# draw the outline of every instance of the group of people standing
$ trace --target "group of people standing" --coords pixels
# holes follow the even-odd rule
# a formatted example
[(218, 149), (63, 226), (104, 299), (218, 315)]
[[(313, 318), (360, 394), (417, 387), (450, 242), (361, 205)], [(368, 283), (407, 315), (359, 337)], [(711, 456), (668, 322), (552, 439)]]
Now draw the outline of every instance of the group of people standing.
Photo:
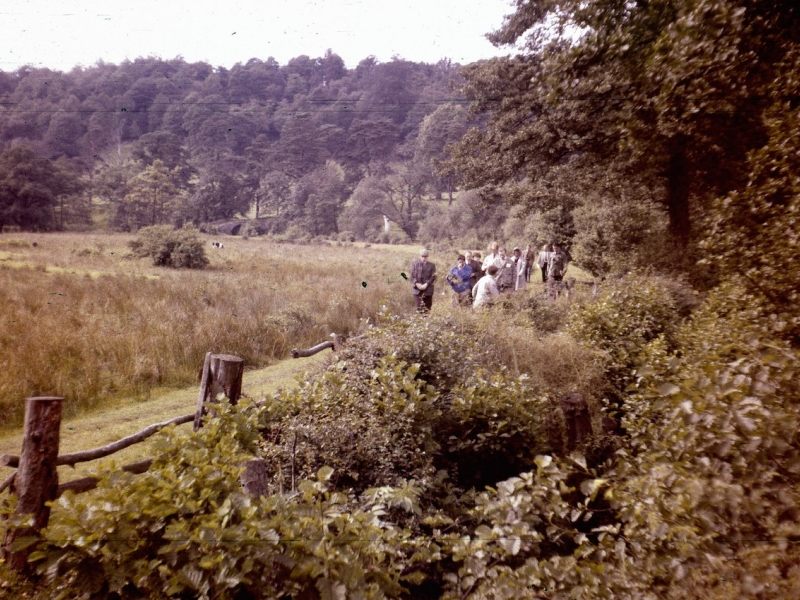
[[(452, 306), (490, 306), (503, 294), (526, 289), (531, 277), (532, 268), (535, 263), (542, 270), (542, 279), (546, 284), (551, 298), (557, 297), (569, 262), (569, 256), (558, 242), (543, 247), (537, 254), (528, 244), (524, 253), (516, 246), (509, 255), (506, 249), (495, 242), (491, 242), (487, 256), (481, 261), (481, 253), (468, 251), (457, 256), (457, 264), (449, 270), (446, 279), (453, 292)], [(412, 263), (411, 276), (412, 288), (418, 312), (427, 312), (431, 309), (434, 292), (434, 281), (436, 277), (436, 267), (429, 259), (429, 251), (422, 248), (419, 258)]]

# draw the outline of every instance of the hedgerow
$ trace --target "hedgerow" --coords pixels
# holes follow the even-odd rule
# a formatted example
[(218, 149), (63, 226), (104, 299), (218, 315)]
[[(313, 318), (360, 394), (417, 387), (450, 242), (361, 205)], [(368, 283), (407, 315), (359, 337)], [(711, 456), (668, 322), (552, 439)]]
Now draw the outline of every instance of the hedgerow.
[[(196, 434), (168, 430), (157, 445), (158, 459), (147, 474), (105, 476), (97, 492), (81, 496), (65, 495), (55, 504), (51, 523), (31, 560), (61, 597), (338, 598), (560, 598), (795, 597), (800, 581), (797, 517), (800, 513), (800, 355), (774, 334), (772, 322), (760, 304), (735, 284), (723, 284), (685, 319), (674, 305), (656, 308), (666, 286), (656, 283), (576, 308), (571, 323), (586, 318), (584, 331), (606, 332), (604, 355), (633, 370), (625, 390), (620, 390), (622, 431), (609, 455), (589, 460), (589, 444), (565, 454), (554, 440), (562, 426), (553, 416), (556, 388), (503, 368), (489, 344), (483, 318), (462, 318), (458, 327), (447, 317), (392, 319), (355, 339), (329, 365), (297, 388), (261, 402), (223, 408)], [(239, 486), (240, 463), (256, 455), (267, 460), (273, 488), (260, 500), (244, 495)], [(618, 329), (623, 349), (616, 349), (602, 314), (610, 306), (623, 316)], [(640, 328), (632, 326), (636, 314), (651, 315)], [(489, 349), (472, 360), (471, 348)], [(429, 336), (448, 341), (436, 348)]]

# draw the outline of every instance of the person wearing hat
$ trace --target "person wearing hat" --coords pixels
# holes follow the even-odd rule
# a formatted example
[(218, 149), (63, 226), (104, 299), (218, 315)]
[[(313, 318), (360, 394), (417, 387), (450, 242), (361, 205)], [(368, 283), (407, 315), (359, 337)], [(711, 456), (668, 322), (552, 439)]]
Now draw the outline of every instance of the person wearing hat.
[(411, 274), (412, 292), (414, 296), (417, 313), (426, 313), (431, 310), (434, 291), (434, 281), (436, 277), (436, 268), (434, 264), (429, 261), (429, 251), (423, 248), (420, 252), (419, 258), (412, 263)]

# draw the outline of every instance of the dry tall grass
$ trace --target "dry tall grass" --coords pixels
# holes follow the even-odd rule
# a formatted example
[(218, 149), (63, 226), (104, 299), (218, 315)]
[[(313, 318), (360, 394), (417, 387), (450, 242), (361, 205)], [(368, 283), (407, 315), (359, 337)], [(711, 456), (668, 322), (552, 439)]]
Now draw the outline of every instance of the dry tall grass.
[(415, 249), (388, 252), (377, 248), (279, 245), (260, 239), (225, 238), (225, 249), (208, 248), (211, 268), (200, 271), (178, 271), (154, 267), (145, 259), (130, 258), (126, 243), (132, 236), (70, 234), (0, 236), (0, 428), (21, 423), (24, 397), (39, 395), (64, 395), (67, 414), (102, 405), (107, 397), (134, 392), (145, 395), (155, 386), (179, 386), (194, 382), (206, 351), (230, 353), (244, 358), (246, 366), (262, 366), (286, 356), (292, 347), (307, 347), (327, 338), (331, 332), (352, 333), (376, 317), (383, 305), (396, 314), (408, 312), (414, 304), (401, 272), (408, 272)]

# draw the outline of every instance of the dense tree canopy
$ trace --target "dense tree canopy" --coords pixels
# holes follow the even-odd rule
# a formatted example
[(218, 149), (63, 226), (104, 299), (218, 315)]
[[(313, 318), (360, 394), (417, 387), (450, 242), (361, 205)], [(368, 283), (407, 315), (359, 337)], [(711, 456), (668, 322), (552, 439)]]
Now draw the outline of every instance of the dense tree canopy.
[(0, 232), (4, 225), (15, 225), (25, 230), (47, 230), (56, 225), (56, 211), (60, 199), (80, 193), (81, 185), (77, 177), (69, 171), (50, 161), (39, 156), (31, 148), (17, 147), (5, 151), (0, 154)]
[(509, 199), (541, 212), (569, 202), (564, 193), (570, 182), (581, 181), (584, 193), (571, 196), (571, 210), (583, 203), (587, 190), (602, 190), (606, 202), (662, 205), (668, 222), (668, 232), (684, 253), (702, 233), (697, 226), (707, 215), (712, 199), (747, 187), (753, 164), (748, 154), (766, 144), (770, 130), (764, 118), (782, 105), (796, 103), (790, 84), (800, 20), (794, 3), (745, 0), (706, 0), (651, 2), (517, 0), (516, 10), (490, 38), (497, 44), (517, 44), (522, 51), (515, 57), (471, 65), (464, 70), (466, 94), (473, 100), (473, 112), (488, 116), (487, 127), (469, 131), (454, 155), (470, 186), (504, 186)]
[[(89, 198), (109, 209), (112, 225), (126, 230), (161, 222), (204, 221), (244, 215), (254, 206), (261, 218), (273, 219), (278, 231), (287, 227), (287, 219), (301, 218), (300, 228), (310, 224), (316, 236), (337, 232), (337, 218), (354, 187), (365, 177), (381, 173), (389, 163), (404, 159), (400, 147), (417, 137), (422, 120), (448, 99), (448, 85), (457, 72), (457, 65), (415, 63), (397, 58), (384, 64), (371, 57), (349, 70), (342, 59), (330, 50), (321, 57), (297, 56), (284, 65), (256, 58), (228, 69), (176, 59), (141, 58), (116, 65), (100, 62), (90, 68), (76, 68), (67, 73), (27, 67), (0, 76), (0, 149), (26, 145), (46, 159), (70, 158), (89, 185)], [(169, 172), (169, 199), (148, 200), (154, 175), (163, 168)], [(319, 193), (309, 193), (309, 181), (327, 181)], [(308, 219), (312, 206), (324, 207), (325, 217)], [(68, 210), (56, 226), (76, 226)], [(335, 161), (337, 175), (328, 177), (330, 161)]]

